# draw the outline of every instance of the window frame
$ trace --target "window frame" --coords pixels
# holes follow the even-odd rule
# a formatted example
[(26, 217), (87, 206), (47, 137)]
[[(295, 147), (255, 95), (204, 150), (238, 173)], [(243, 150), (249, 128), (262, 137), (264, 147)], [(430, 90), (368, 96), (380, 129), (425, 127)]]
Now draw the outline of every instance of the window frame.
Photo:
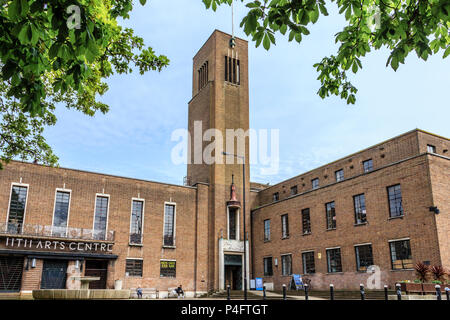
[[(373, 159), (371, 158), (366, 160), (365, 159), (362, 163), (363, 165), (363, 169), (364, 173), (368, 173), (374, 170), (374, 168)], [(369, 165), (367, 169), (366, 168), (366, 163), (370, 163), (370, 167)]]
[(340, 182), (345, 180), (344, 169), (340, 169), (336, 171), (335, 172), (335, 176), (336, 182)]
[[(314, 274), (316, 273), (315, 256), (315, 251), (303, 251), (302, 254), (302, 261), (303, 273), (306, 274)], [(307, 266), (305, 258), (305, 254), (306, 256), (308, 254), (312, 254), (313, 272), (307, 272)]]
[[(125, 274), (129, 273), (128, 274), (128, 277), (140, 278), (144, 277), (143, 276), (144, 263), (143, 258), (126, 258), (125, 270)], [(129, 271), (127, 271), (128, 264), (127, 262), (129, 261), (133, 261), (135, 266), (136, 261), (140, 261), (141, 263), (141, 274), (139, 275), (132, 274), (132, 276)]]
[(232, 208), (235, 212), (235, 239), (231, 239), (230, 236), (231, 231), (230, 226), (230, 208), (231, 207), (227, 206), (227, 239), (232, 240), (240, 240), (240, 209), (238, 208)]
[(13, 187), (15, 186), (20, 187), (24, 187), (27, 189), (27, 193), (25, 199), (25, 203), (23, 216), (21, 228), (19, 234), (23, 234), (23, 226), (25, 225), (25, 221), (28, 203), (28, 198), (30, 189), (29, 184), (25, 184), (20, 182), (19, 183), (13, 182), (12, 181), (10, 189), (10, 193), (8, 205), (8, 209), (6, 217), (6, 226), (8, 231), (9, 229), (9, 221), (11, 205)]
[[(263, 221), (264, 225), (264, 242), (267, 242), (271, 240), (271, 219), (266, 219)], [(267, 221), (269, 226), (268, 231), (268, 237), (265, 236), (267, 236), (267, 232), (266, 223)]]
[[(159, 262), (160, 274), (160, 278), (164, 278), (175, 279), (177, 278), (177, 260), (173, 259), (160, 259)], [(162, 263), (163, 261), (168, 262), (175, 262), (175, 274), (174, 276), (170, 276), (162, 275), (161, 261)]]
[(432, 154), (436, 154), (436, 146), (429, 144), (427, 144), (427, 152)]
[[(131, 200), (130, 222), (129, 233), (129, 245), (134, 246), (142, 246), (143, 244), (144, 229), (145, 211), (145, 199), (132, 197)], [(140, 243), (133, 243), (131, 242), (131, 238), (133, 222), (133, 204), (135, 201), (138, 202), (142, 202), (142, 210), (141, 214), (142, 218), (141, 219), (141, 236)]]
[[(308, 235), (312, 233), (311, 220), (310, 208), (305, 208), (301, 210), (302, 226), (302, 234), (304, 235)], [(305, 221), (304, 216), (306, 212), (308, 215), (308, 229), (306, 233), (305, 231)]]
[[(313, 190), (315, 190), (319, 188), (320, 186), (320, 182), (319, 178), (315, 178), (311, 180), (312, 191)], [(317, 180), (317, 185), (315, 185), (315, 183)]]
[[(411, 242), (410, 238), (405, 238), (401, 239), (388, 240), (389, 248), (391, 264), (391, 270), (395, 271), (402, 270), (410, 270), (414, 268), (412, 250), (411, 246)], [(393, 243), (400, 242), (405, 242), (407, 241), (409, 245), (409, 252), (411, 259), (397, 259), (394, 261), (401, 260), (402, 262), (402, 266), (404, 266), (404, 264), (403, 260), (411, 260), (411, 267), (409, 268), (394, 268), (394, 264), (392, 248), (391, 246)], [(396, 255), (397, 257), (397, 253), (396, 251)]]
[[(367, 243), (363, 244), (359, 244), (355, 245), (354, 244), (355, 252), (356, 271), (364, 273), (368, 271), (367, 268), (374, 264), (373, 253), (373, 248), (372, 243)], [(361, 266), (361, 258), (360, 260), (361, 255), (358, 249), (362, 247), (370, 247), (371, 259), (372, 263), (369, 265), (365, 266)], [(366, 267), (365, 271), (361, 269), (361, 267)]]
[[(168, 201), (164, 202), (163, 224), (163, 247), (166, 248), (175, 248), (176, 246), (176, 203), (174, 202), (166, 202)], [(172, 206), (174, 207), (173, 228), (173, 244), (171, 245), (166, 245), (165, 242), (165, 223), (166, 207), (167, 205)]]
[[(387, 192), (387, 196), (389, 211), (389, 218), (391, 219), (403, 217), (405, 214), (405, 210), (403, 206), (403, 195), (401, 185), (400, 183), (386, 187)], [(401, 214), (399, 215), (393, 215), (392, 212), (391, 202), (390, 189), (395, 187), (399, 187), (400, 193), (400, 200)], [(396, 198), (392, 200), (395, 200), (399, 198)], [(395, 190), (394, 193), (396, 193)]]
[[(287, 213), (281, 215), (281, 233), (282, 239), (286, 239), (289, 238), (290, 234), (289, 229), (289, 217)], [(284, 217), (286, 217), (286, 222), (284, 225)], [(284, 230), (284, 226), (286, 226), (286, 230)]]
[[(327, 273), (341, 273), (343, 272), (342, 263), (342, 252), (341, 247), (336, 247), (332, 248), (328, 248), (326, 249), (327, 267)], [(338, 271), (332, 271), (331, 268), (331, 260), (328, 253), (334, 250), (339, 250), (339, 264), (340, 270)]]
[(54, 226), (56, 205), (57, 196), (58, 192), (64, 193), (68, 193), (69, 194), (69, 198), (67, 215), (66, 228), (65, 232), (65, 236), (67, 236), (69, 223), (70, 217), (70, 212), (72, 196), (72, 190), (70, 189), (60, 188), (56, 188), (55, 191), (54, 203), (53, 210), (52, 222), (51, 227), (52, 227), (51, 232), (53, 237), (54, 230), (52, 229), (56, 226)]
[(106, 198), (108, 199), (107, 211), (106, 216), (105, 238), (106, 239), (96, 239), (99, 240), (105, 240), (107, 239), (108, 229), (109, 220), (110, 206), (110, 195), (108, 194), (100, 193), (96, 193), (95, 199), (94, 210), (93, 222), (92, 226), (93, 236), (95, 239), (95, 222), (97, 205), (97, 201), (99, 197)]
[[(298, 193), (298, 187), (296, 184), (294, 187), (293, 185), (290, 189), (291, 196), (297, 195)], [(295, 194), (294, 192), (295, 190)]]
[(279, 201), (280, 199), (279, 192), (274, 192), (276, 193), (273, 193), (272, 197), (272, 201), (275, 202)]
[[(353, 196), (353, 203), (354, 211), (355, 225), (367, 224), (367, 208), (366, 204), (365, 193), (361, 193)], [(357, 208), (357, 202), (356, 204), (357, 199), (360, 199), (361, 195), (362, 196), (364, 200), (363, 207), (361, 204), (361, 200), (359, 200), (359, 206)], [(365, 219), (360, 221), (358, 221), (358, 217), (360, 214), (361, 218), (364, 213), (364, 215)], [(362, 211), (360, 212), (358, 212), (357, 209), (359, 209)], [(363, 211), (364, 211), (366, 212), (363, 213)]]
[[(263, 257), (263, 271), (264, 277), (272, 277), (273, 275), (273, 257), (271, 256), (265, 256), (267, 257)], [(266, 260), (269, 259), (270, 259), (270, 274), (267, 272), (266, 274)], [(267, 271), (269, 271), (268, 269)]]
[[(280, 255), (281, 257), (281, 276), (291, 276), (293, 273), (293, 267), (292, 265), (293, 261), (292, 254), (290, 253), (285, 254)], [(285, 274), (284, 271), (284, 257), (290, 257), (290, 269), (288, 274)]]
[[(335, 201), (332, 201), (325, 204), (326, 214), (326, 230), (336, 230), (337, 228), (336, 209)], [(333, 222), (331, 227), (329, 227), (329, 212), (333, 212), (334, 214), (334, 215), (330, 217), (332, 222)], [(330, 211), (328, 209), (328, 205), (330, 205), (333, 204)], [(333, 218), (334, 216), (334, 220)]]

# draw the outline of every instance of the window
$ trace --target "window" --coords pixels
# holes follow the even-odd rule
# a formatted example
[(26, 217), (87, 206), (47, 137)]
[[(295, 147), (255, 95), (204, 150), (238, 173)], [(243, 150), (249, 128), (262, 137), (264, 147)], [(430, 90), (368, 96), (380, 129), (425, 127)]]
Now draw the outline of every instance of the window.
[(288, 215), (286, 214), (281, 216), (282, 224), (282, 238), (284, 239), (289, 237), (289, 230)]
[(141, 259), (126, 259), (126, 270), (125, 272), (129, 275), (127, 276), (136, 277), (142, 277), (143, 273), (143, 260)]
[(335, 172), (336, 182), (339, 182), (344, 180), (344, 170), (342, 169), (340, 170), (339, 170)]
[(27, 195), (27, 187), (14, 185), (12, 186), (11, 195), (8, 219), (8, 233), (18, 234), (21, 233), (23, 225), (26, 205)]
[(292, 274), (292, 255), (290, 254), (286, 255), (282, 255), (281, 257), (282, 267), (282, 274), (283, 276), (287, 276)]
[(326, 213), (327, 229), (336, 229), (336, 222), (335, 205), (335, 201), (326, 204)]
[(315, 273), (315, 269), (314, 252), (312, 251), (310, 252), (304, 252), (302, 253), (303, 269), (304, 274), (311, 274)]
[(310, 234), (311, 232), (311, 228), (310, 213), (310, 209), (308, 208), (302, 210), (302, 222), (303, 234)]
[(363, 245), (355, 246), (355, 251), (356, 261), (357, 271), (366, 272), (368, 267), (372, 266), (373, 264), (372, 244), (367, 244), (367, 245)]
[(130, 231), (130, 244), (142, 244), (142, 236), (143, 216), (143, 212), (144, 202), (139, 200), (133, 200), (132, 203), (131, 224)]
[(366, 213), (365, 196), (364, 194), (360, 194), (353, 197), (354, 203), (355, 220), (355, 224), (363, 224), (367, 222)]
[(266, 220), (264, 220), (264, 241), (270, 241), (270, 219)]
[(70, 192), (57, 191), (56, 194), (53, 222), (52, 235), (59, 237), (64, 237), (66, 234), (68, 222), (69, 207), (70, 199)]
[(341, 256), (340, 249), (341, 248), (336, 248), (334, 249), (328, 249), (326, 250), (327, 256), (327, 261), (328, 273), (331, 273), (342, 272)]
[(160, 277), (166, 277), (175, 278), (176, 276), (176, 261), (172, 261), (162, 260), (160, 262)]
[(239, 85), (240, 83), (240, 61), (237, 59), (231, 57), (225, 56), (225, 81), (228, 82)]
[(105, 196), (96, 196), (96, 204), (94, 220), (94, 238), (98, 240), (105, 240), (106, 238), (107, 222), (109, 197)]
[(436, 153), (436, 147), (432, 145), (427, 145), (427, 152), (430, 153)]
[(208, 61), (206, 61), (203, 65), (198, 71), (198, 90), (200, 90), (204, 87), (205, 87), (208, 82)]
[(298, 189), (297, 186), (292, 186), (291, 189), (291, 195), (295, 195), (298, 193)]
[(175, 214), (175, 205), (170, 204), (166, 204), (165, 207), (164, 228), (164, 234), (163, 245), (166, 246), (174, 246), (175, 244), (174, 234)]
[(279, 193), (277, 192), (273, 194), (273, 202), (279, 201)]
[(398, 185), (392, 186), (387, 188), (388, 192), (389, 206), (390, 213), (390, 217), (394, 217), (403, 216), (404, 210), (403, 212), (402, 202), (402, 198), (401, 187), (399, 183)]
[(369, 172), (373, 170), (373, 160), (371, 159), (364, 161), (363, 162), (364, 173), (365, 173)]
[(266, 257), (262, 260), (264, 260), (264, 276), (272, 276), (273, 274), (272, 261), (272, 257)]
[(312, 189), (316, 189), (319, 188), (319, 178), (316, 178), (311, 181), (312, 185)]
[(413, 269), (413, 264), (410, 243), (410, 239), (404, 240), (390, 241), (390, 248), (392, 268), (394, 270), (409, 269)]
[(228, 222), (229, 230), (228, 239), (232, 240), (236, 240), (237, 238), (237, 209), (235, 208), (229, 208), (228, 217), (229, 221)]

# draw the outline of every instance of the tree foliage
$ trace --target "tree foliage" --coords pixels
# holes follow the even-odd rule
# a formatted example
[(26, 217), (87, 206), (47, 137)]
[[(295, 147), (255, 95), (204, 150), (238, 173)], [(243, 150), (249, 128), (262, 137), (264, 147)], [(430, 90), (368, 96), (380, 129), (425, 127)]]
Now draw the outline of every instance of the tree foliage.
[[(151, 47), (146, 47), (142, 38), (135, 35), (132, 29), (121, 27), (117, 21), (121, 18), (126, 19), (133, 8), (132, 0), (11, 0), (0, 2), (0, 54), (1, 84), (0, 118), (2, 119), (0, 137), (0, 160), (5, 161), (15, 158), (38, 160), (48, 164), (55, 164), (57, 160), (42, 135), (44, 126), (53, 125), (57, 121), (53, 111), (58, 103), (92, 116), (98, 111), (105, 113), (110, 108), (97, 99), (109, 89), (104, 80), (115, 73), (120, 74), (131, 73), (135, 68), (142, 74), (150, 70), (161, 71), (169, 62), (167, 57), (155, 54)], [(140, 0), (141, 4), (145, 4), (145, 0)]]
[[(340, 45), (336, 54), (325, 57), (319, 62), (314, 65), (319, 74), (318, 79), (322, 83), (318, 93), (320, 97), (324, 98), (333, 95), (339, 96), (350, 104), (355, 104), (357, 89), (349, 80), (347, 74), (350, 70), (356, 74), (362, 67), (362, 58), (369, 52), (382, 48), (387, 48), (390, 52), (386, 60), (386, 65), (396, 71), (410, 53), (415, 52), (420, 59), (426, 60), (433, 54), (441, 53), (445, 59), (450, 53), (450, 0), (330, 0), (337, 4), (340, 14), (344, 15), (347, 25), (335, 35), (335, 41)], [(257, 47), (262, 43), (264, 48), (268, 51), (272, 44), (276, 44), (276, 33), (287, 36), (290, 41), (301, 43), (302, 39), (310, 33), (308, 27), (317, 22), (321, 16), (327, 16), (330, 3), (323, 0), (274, 0), (254, 1), (240, 0), (245, 3), (248, 10), (240, 25), (246, 34), (251, 36)], [(231, 4), (233, 0), (203, 0), (206, 7), (216, 10), (217, 6), (223, 4)]]

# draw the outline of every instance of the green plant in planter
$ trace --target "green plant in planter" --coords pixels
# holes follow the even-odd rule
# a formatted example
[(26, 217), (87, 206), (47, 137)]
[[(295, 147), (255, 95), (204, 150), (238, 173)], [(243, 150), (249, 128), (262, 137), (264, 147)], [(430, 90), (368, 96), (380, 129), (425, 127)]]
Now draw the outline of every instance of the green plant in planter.
[(415, 278), (414, 283), (416, 283), (420, 284), (421, 282), (421, 280), (417, 279), (416, 280)]
[(432, 283), (435, 284), (442, 284), (442, 281), (437, 280), (433, 280)]
[(419, 263), (416, 263), (415, 267), (414, 267), (416, 275), (421, 283), (425, 283), (429, 278), (429, 273), (430, 269), (429, 266), (421, 262), (417, 262)]

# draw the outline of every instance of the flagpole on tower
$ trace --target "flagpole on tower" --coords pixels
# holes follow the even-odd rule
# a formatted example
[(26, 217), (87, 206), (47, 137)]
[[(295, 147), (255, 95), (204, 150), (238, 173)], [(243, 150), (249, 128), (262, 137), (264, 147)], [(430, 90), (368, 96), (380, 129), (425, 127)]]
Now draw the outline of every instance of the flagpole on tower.
[(235, 43), (234, 28), (234, 0), (232, 0), (231, 4), (232, 18), (232, 38), (230, 40), (230, 47), (233, 49), (235, 47)]

